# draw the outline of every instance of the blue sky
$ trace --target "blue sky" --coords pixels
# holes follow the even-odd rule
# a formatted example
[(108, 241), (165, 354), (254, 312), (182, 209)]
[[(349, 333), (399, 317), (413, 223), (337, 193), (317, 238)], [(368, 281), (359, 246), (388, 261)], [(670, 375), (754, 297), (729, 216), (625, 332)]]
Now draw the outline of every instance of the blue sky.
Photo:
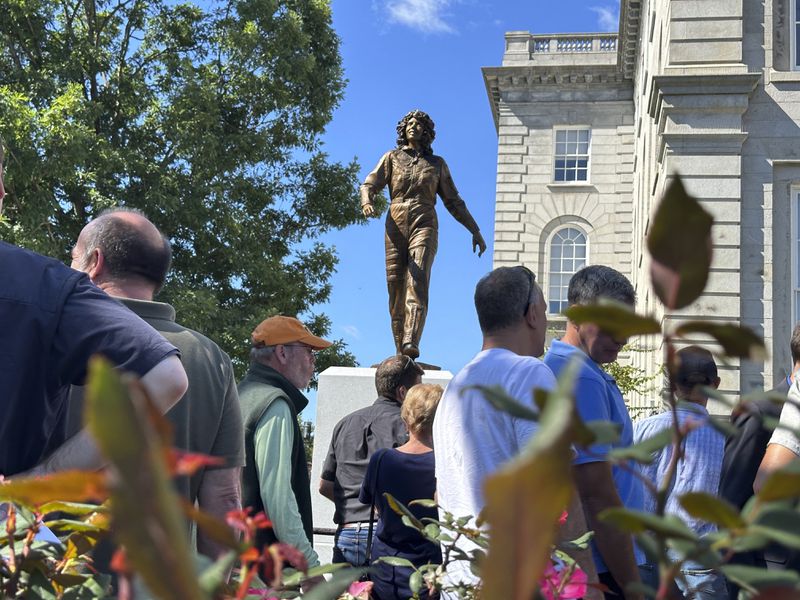
[[(439, 203), (439, 248), (432, 273), (429, 313), (421, 344), (421, 360), (457, 373), (481, 347), (481, 337), (472, 302), (475, 282), (492, 267), (497, 138), (480, 67), (501, 65), (505, 31), (522, 30), (538, 33), (617, 31), (619, 2), (612, 0), (414, 0), (333, 0), (333, 23), (339, 36), (347, 86), (344, 97), (324, 135), (324, 149), (334, 159), (347, 162), (356, 156), (361, 166), (361, 180), (394, 144), (394, 126), (407, 111), (418, 108), (429, 113), (437, 125), (434, 152), (446, 159), (460, 193), (476, 220), (489, 247), (481, 259), (471, 253), (471, 236)], [(314, 308), (331, 316), (333, 337), (344, 339), (362, 366), (368, 366), (395, 352), (390, 332), (384, 269), (383, 217), (364, 226), (354, 226), (327, 236), (326, 241), (336, 246), (340, 259), (329, 303)], [(313, 418), (315, 407), (313, 400), (303, 417)]]

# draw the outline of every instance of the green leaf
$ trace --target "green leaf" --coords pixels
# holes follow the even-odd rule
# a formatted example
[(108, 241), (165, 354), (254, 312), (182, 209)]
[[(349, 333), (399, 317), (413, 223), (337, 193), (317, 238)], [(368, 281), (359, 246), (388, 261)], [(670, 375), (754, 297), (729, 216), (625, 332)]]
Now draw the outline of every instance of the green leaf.
[(793, 498), (800, 497), (800, 467), (790, 462), (788, 465), (771, 473), (760, 490), (756, 495), (764, 502), (768, 502)]
[(680, 177), (676, 175), (663, 196), (652, 218), (647, 243), (651, 258), (651, 280), (655, 293), (666, 307), (671, 310), (684, 308), (699, 298), (706, 286), (712, 255), (711, 230), (714, 219), (695, 199), (686, 193)]
[(655, 514), (645, 512), (619, 508), (612, 508), (602, 511), (599, 516), (602, 520), (624, 531), (635, 534), (651, 531), (667, 538), (676, 538), (693, 541), (699, 540), (698, 536), (677, 517), (668, 515), (662, 517)]
[(90, 360), (85, 406), (86, 422), (100, 449), (109, 461), (114, 528), (118, 541), (126, 547), (128, 561), (156, 597), (174, 600), (197, 600), (207, 597), (198, 584), (186, 533), (187, 529), (165, 460), (166, 452), (158, 433), (149, 419), (151, 404), (141, 384), (131, 379), (127, 387), (108, 361), (98, 356)]
[(786, 584), (795, 585), (800, 582), (800, 575), (791, 570), (768, 570), (750, 566), (729, 564), (730, 565), (722, 565), (719, 569), (725, 577), (742, 587), (750, 591), (754, 591), (761, 587)]
[(557, 545), (560, 549), (571, 550), (584, 550), (588, 548), (590, 543), (594, 536), (594, 531), (588, 531), (580, 537), (569, 541), (561, 542)]
[(406, 567), (414, 569), (415, 567), (413, 563), (408, 559), (397, 556), (383, 556), (385, 557), (380, 557), (376, 560), (394, 567)]
[(760, 534), (779, 544), (796, 550), (800, 549), (800, 513), (793, 509), (769, 506), (764, 508), (757, 518), (755, 524), (750, 527), (749, 531), (756, 534)]
[(630, 307), (622, 303), (602, 298), (597, 304), (587, 305), (572, 305), (563, 312), (569, 320), (577, 324), (586, 323), (592, 323), (596, 325), (603, 331), (619, 339), (625, 339), (635, 336), (661, 333), (660, 323), (652, 317), (639, 315)]
[(484, 512), (491, 533), (488, 554), (480, 566), (483, 579), (482, 597), (487, 598), (509, 600), (530, 600), (548, 561), (556, 535), (558, 519), (568, 503), (573, 489), (571, 472), (572, 448), (579, 419), (575, 411), (572, 390), (580, 364), (571, 361), (559, 379), (556, 389), (547, 395), (542, 405), (538, 431), (519, 455), (507, 463), (487, 479), (484, 485), (486, 504)]
[(207, 594), (211, 596), (225, 584), (227, 583), (228, 576), (232, 568), (238, 559), (238, 553), (234, 551), (230, 551), (215, 561), (200, 574), (199, 580), (199, 584), (202, 590)]
[(726, 356), (742, 358), (755, 361), (764, 361), (767, 356), (766, 350), (763, 340), (750, 329), (744, 326), (739, 326), (731, 324), (723, 324), (705, 321), (690, 321), (680, 324), (675, 330), (675, 334), (685, 338), (697, 333), (705, 334), (715, 339), (721, 346)]
[(414, 570), (411, 574), (409, 578), (409, 587), (410, 591), (414, 594), (418, 593), (422, 587), (423, 580), (422, 579), (422, 575), (420, 571)]
[(64, 519), (47, 521), (47, 525), (51, 530), (62, 532), (99, 533), (104, 533), (109, 530), (103, 525), (97, 525), (89, 522)]
[(398, 514), (404, 517), (404, 523), (406, 518), (409, 520), (406, 524), (420, 531), (424, 529), (424, 524), (420, 521), (417, 518), (410, 510), (388, 493), (383, 493), (390, 507)]
[(55, 512), (61, 512), (75, 516), (85, 516), (94, 513), (104, 513), (108, 511), (107, 507), (103, 505), (58, 501), (52, 501), (44, 504), (39, 507), (39, 511), (44, 515)]
[(609, 421), (601, 420), (594, 420), (583, 423), (590, 436), (580, 440), (581, 445), (588, 446), (594, 444), (612, 444), (619, 441), (621, 433), (621, 425)]
[(469, 390), (477, 390), (482, 393), (484, 397), (495, 409), (509, 414), (514, 417), (531, 421), (538, 421), (539, 417), (538, 413), (530, 408), (522, 404), (508, 394), (502, 386), (479, 386), (467, 386), (462, 390), (462, 394)]
[(737, 508), (722, 498), (703, 492), (690, 492), (680, 496), (679, 501), (688, 514), (696, 518), (716, 524), (721, 527), (738, 529), (746, 526), (746, 522), (741, 517)]
[(639, 463), (646, 464), (650, 464), (654, 459), (653, 453), (657, 452), (665, 447), (672, 441), (673, 431), (670, 429), (664, 429), (651, 437), (631, 446), (611, 449), (608, 454), (609, 459), (616, 461), (634, 460)]
[(429, 523), (425, 525), (423, 531), (423, 535), (428, 538), (432, 540), (440, 540), (441, 530), (438, 524), (433, 523)]
[(316, 586), (308, 592), (302, 595), (303, 600), (330, 600), (333, 598), (338, 598), (349, 586), (353, 582), (359, 579), (368, 569), (345, 568), (335, 572), (329, 580)]
[(421, 506), (427, 508), (438, 508), (438, 505), (436, 501), (432, 499), (417, 499), (409, 502), (409, 506)]

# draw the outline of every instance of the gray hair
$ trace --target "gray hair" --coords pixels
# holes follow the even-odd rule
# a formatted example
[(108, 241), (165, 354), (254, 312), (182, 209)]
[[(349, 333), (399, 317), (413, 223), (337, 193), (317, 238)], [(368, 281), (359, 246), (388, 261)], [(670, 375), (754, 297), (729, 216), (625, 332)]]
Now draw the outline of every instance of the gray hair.
[(474, 296), (475, 305), (481, 329), (484, 334), (492, 333), (516, 324), (522, 320), (530, 306), (543, 301), (543, 294), (535, 280), (535, 274), (524, 266), (520, 265), (513, 267), (500, 267), (485, 275), (477, 284)]
[(250, 354), (250, 359), (251, 363), (258, 363), (263, 364), (269, 362), (274, 354), (276, 346), (255, 345), (251, 347)]
[(578, 304), (582, 305), (595, 304), (599, 298), (606, 298), (630, 305), (634, 305), (636, 298), (633, 286), (625, 276), (611, 267), (600, 265), (591, 265), (580, 270), (571, 278), (568, 288), (568, 302), (570, 306)]

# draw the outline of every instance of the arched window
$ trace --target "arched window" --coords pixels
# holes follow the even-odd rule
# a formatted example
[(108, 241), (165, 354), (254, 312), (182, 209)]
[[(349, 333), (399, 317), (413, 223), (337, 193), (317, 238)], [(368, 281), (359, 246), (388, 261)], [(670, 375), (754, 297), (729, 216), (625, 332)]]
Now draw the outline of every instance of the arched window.
[(577, 228), (571, 227), (565, 227), (555, 232), (551, 240), (550, 249), (550, 264), (548, 282), (548, 312), (552, 314), (558, 314), (567, 307), (567, 293), (569, 282), (573, 274), (586, 265), (587, 249), (587, 239), (585, 234)]

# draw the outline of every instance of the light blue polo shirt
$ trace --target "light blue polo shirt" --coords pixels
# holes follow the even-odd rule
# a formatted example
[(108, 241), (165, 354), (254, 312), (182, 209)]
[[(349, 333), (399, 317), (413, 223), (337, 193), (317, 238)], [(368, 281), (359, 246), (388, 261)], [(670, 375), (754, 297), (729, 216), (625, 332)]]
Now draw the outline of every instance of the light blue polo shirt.
[[(573, 357), (578, 355), (582, 360), (582, 366), (576, 379), (574, 391), (577, 410), (584, 421), (601, 420), (610, 421), (622, 427), (620, 439), (613, 444), (595, 444), (587, 448), (578, 448), (574, 461), (576, 465), (604, 461), (609, 450), (613, 448), (629, 446), (633, 444), (633, 426), (621, 393), (613, 377), (604, 371), (581, 350), (569, 344), (554, 339), (543, 361), (558, 377)], [(623, 504), (626, 508), (640, 511), (644, 510), (644, 489), (640, 480), (630, 471), (613, 465), (612, 474), (617, 490)], [(598, 573), (607, 572), (608, 568), (602, 559), (594, 543), (592, 543), (592, 551)], [(645, 554), (635, 545), (634, 550), (637, 565), (646, 564)], [(637, 467), (632, 461), (628, 464), (635, 473)]]

